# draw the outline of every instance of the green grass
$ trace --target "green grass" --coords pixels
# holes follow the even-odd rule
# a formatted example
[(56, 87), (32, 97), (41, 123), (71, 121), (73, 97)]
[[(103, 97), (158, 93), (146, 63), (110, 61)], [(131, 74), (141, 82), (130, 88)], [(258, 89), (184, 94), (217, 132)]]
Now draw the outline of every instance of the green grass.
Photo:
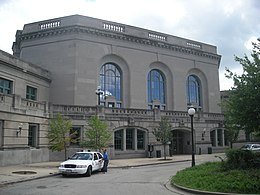
[(209, 162), (204, 164), (188, 168), (178, 172), (175, 176), (172, 177), (171, 181), (172, 185), (174, 183), (180, 186), (200, 190), (214, 192), (234, 193), (255, 194), (260, 194), (260, 169), (256, 169), (240, 170), (236, 169), (232, 170), (223, 170), (221, 162)]

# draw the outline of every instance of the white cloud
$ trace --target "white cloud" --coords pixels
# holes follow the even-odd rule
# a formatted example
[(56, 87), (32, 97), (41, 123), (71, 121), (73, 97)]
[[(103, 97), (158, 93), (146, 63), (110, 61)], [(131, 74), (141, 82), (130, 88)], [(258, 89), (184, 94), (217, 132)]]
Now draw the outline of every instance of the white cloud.
[[(234, 86), (233, 84), (234, 84), (233, 80), (231, 79), (226, 78), (225, 74), (226, 74), (228, 73), (224, 70), (222, 71), (221, 69), (219, 77), (220, 83), (220, 89), (223, 90), (227, 90)], [(240, 65), (237, 67), (229, 70), (231, 71), (231, 72), (235, 74), (240, 75), (243, 73), (242, 65)]]
[(249, 38), (244, 44), (244, 45), (246, 48), (247, 49), (251, 51), (253, 48), (253, 44), (252, 46), (253, 41), (255, 44), (257, 41), (257, 37), (255, 36), (253, 36)]

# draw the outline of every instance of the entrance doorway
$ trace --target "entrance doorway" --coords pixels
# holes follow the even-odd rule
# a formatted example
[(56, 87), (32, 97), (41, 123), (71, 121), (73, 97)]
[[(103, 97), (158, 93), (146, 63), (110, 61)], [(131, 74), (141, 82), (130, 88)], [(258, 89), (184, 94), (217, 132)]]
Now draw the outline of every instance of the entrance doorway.
[(188, 153), (188, 147), (189, 143), (187, 143), (187, 140), (189, 140), (190, 133), (189, 131), (181, 130), (173, 130), (172, 133), (172, 140), (170, 146), (170, 153), (171, 155), (178, 154), (183, 154)]

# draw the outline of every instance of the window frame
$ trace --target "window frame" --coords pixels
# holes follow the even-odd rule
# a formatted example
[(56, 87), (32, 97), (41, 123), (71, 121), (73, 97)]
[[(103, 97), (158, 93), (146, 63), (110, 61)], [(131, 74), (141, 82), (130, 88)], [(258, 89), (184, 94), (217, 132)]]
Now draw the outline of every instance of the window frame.
[[(137, 150), (144, 150), (145, 148), (145, 132), (143, 130), (137, 129)], [(142, 135), (141, 137), (139, 136)]]
[(28, 131), (28, 146), (34, 148), (36, 148), (38, 146), (38, 142), (39, 136), (38, 137), (39, 125), (37, 124), (29, 124)]
[(124, 138), (124, 130), (122, 129), (120, 129), (114, 132), (114, 146), (115, 150), (123, 150), (124, 146), (124, 140), (123, 142)]
[(186, 86), (186, 91), (187, 105), (192, 105), (196, 107), (199, 106), (201, 106), (202, 101), (201, 98), (201, 82), (198, 76), (192, 74), (187, 77)]
[(27, 85), (26, 88), (26, 99), (30, 100), (37, 101), (37, 90), (38, 92), (37, 88), (33, 87), (29, 85)]
[(0, 77), (0, 93), (5, 94), (12, 94), (13, 92), (13, 82), (14, 81), (10, 80)]
[(153, 69), (149, 71), (147, 78), (147, 92), (148, 98), (147, 96), (148, 102), (148, 108), (151, 108), (151, 104), (153, 109), (153, 107), (152, 102), (155, 100), (159, 100), (161, 105), (160, 108), (165, 109), (166, 99), (166, 81), (165, 76), (162, 71), (161, 71), (158, 69)]
[(114, 106), (120, 108), (122, 103), (122, 72), (118, 65), (114, 63), (110, 62), (103, 64), (100, 70), (99, 77), (101, 90), (103, 93), (104, 94), (100, 94), (100, 103), (101, 105), (105, 105), (105, 97), (110, 95), (114, 97), (115, 97), (116, 103)]
[(134, 132), (135, 129), (133, 128), (126, 128), (126, 150), (134, 150), (135, 137)]

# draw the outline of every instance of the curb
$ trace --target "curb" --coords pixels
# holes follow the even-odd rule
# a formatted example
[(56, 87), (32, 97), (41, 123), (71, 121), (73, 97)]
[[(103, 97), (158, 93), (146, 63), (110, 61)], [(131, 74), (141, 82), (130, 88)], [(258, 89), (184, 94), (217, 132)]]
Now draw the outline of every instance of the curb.
[(28, 181), (36, 180), (38, 179), (50, 177), (60, 175), (60, 173), (51, 173), (48, 175), (39, 176), (32, 178), (24, 179), (13, 181), (8, 182), (0, 184), (0, 188), (5, 186), (14, 184), (19, 183), (25, 182)]
[(154, 165), (153, 166), (157, 165), (168, 164), (183, 162), (192, 161), (190, 160), (181, 160), (177, 161), (169, 161), (165, 162), (153, 163), (142, 164), (134, 165), (126, 165), (122, 166), (108, 167), (110, 169), (124, 168), (123, 169), (125, 168), (138, 167), (146, 166), (150, 166)]
[[(195, 189), (188, 188), (181, 186), (178, 185), (174, 183), (173, 186), (170, 184), (170, 180), (166, 185), (168, 186), (166, 188), (170, 190), (169, 188), (174, 188), (174, 187), (181, 190), (182, 191), (190, 192), (191, 193), (195, 194), (210, 195), (239, 195), (236, 193), (228, 193), (218, 192), (202, 191)], [(238, 194), (241, 195), (257, 195), (255, 194)]]

